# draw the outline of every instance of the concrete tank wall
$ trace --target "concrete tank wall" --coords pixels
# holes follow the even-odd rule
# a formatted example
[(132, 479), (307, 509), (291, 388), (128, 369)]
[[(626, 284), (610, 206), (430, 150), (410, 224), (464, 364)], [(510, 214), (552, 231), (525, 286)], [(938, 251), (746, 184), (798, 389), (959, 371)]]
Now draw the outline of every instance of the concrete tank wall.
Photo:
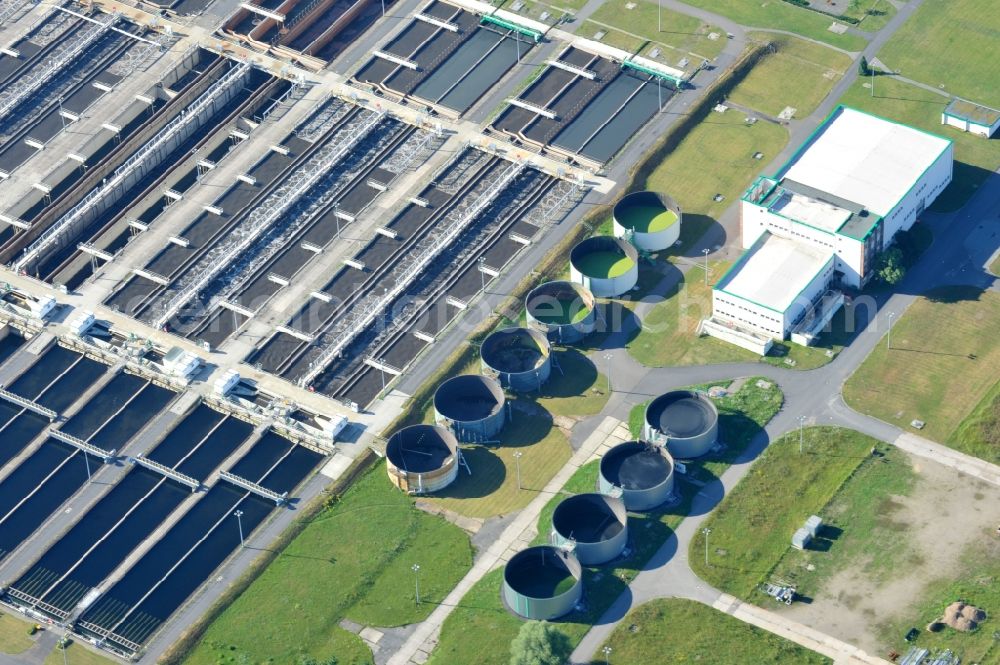
[[(509, 560), (504, 569), (502, 599), (510, 610), (522, 617), (531, 620), (553, 620), (572, 611), (582, 596), (582, 566), (573, 554), (550, 546), (537, 546), (520, 551)], [(537, 589), (544, 578), (546, 569), (570, 575), (574, 581), (569, 588), (555, 595), (537, 595)]]
[[(645, 411), (643, 431), (643, 440), (665, 446), (674, 458), (685, 459), (699, 457), (708, 453), (718, 440), (718, 412), (716, 406), (706, 395), (692, 391), (678, 390), (663, 394), (650, 402)], [(677, 410), (676, 418), (679, 422), (671, 423), (671, 410)]]
[(595, 330), (597, 321), (594, 296), (588, 289), (579, 284), (567, 281), (550, 281), (542, 284), (529, 292), (525, 300), (527, 322), (529, 326), (545, 333), (551, 341), (562, 344), (571, 344), (579, 341)]
[[(458, 441), (448, 429), (434, 425), (416, 425), (401, 429), (390, 437), (386, 447), (387, 472), (390, 479), (399, 489), (412, 493), (428, 493), (441, 490), (454, 481), (458, 473)], [(408, 450), (422, 451), (409, 455), (403, 454)]]
[(461, 375), (449, 379), (441, 384), (435, 392), (434, 399), (435, 420), (437, 424), (450, 430), (460, 442), (479, 442), (496, 439), (505, 424), (506, 412), (506, 401), (502, 388), (496, 380), (489, 377), (474, 375)]
[(501, 385), (515, 392), (529, 392), (538, 390), (548, 380), (551, 370), (550, 345), (545, 335), (538, 331), (526, 328), (511, 327), (496, 331), (487, 336), (480, 348), (482, 372), (486, 375), (497, 379)]
[(601, 493), (614, 496), (619, 493), (627, 509), (640, 511), (649, 510), (666, 502), (672, 498), (674, 481), (674, 466), (672, 458), (665, 448), (651, 444), (637, 441), (630, 441), (614, 446), (601, 458), (598, 482), (598, 488)]
[[(578, 243), (571, 252), (570, 257), (571, 281), (587, 288), (597, 297), (618, 297), (634, 288), (638, 280), (638, 253), (635, 247), (620, 239), (609, 236), (595, 236)], [(600, 253), (614, 253), (631, 260), (632, 265), (619, 275), (613, 276), (604, 276), (587, 274), (589, 267), (586, 262), (588, 257)]]
[[(672, 247), (679, 239), (682, 221), (682, 213), (678, 204), (667, 195), (651, 191), (637, 191), (629, 194), (620, 199), (613, 209), (613, 235), (618, 238), (629, 238), (632, 244), (642, 251), (657, 252)], [(638, 208), (661, 208), (665, 211), (672, 211), (678, 217), (674, 223), (660, 230), (637, 231), (633, 220), (629, 219), (629, 211)]]
[(599, 565), (616, 558), (621, 554), (628, 542), (628, 517), (624, 501), (620, 498), (594, 493), (586, 493), (567, 498), (558, 504), (552, 516), (552, 543), (560, 548), (572, 540), (575, 544), (574, 553), (582, 565)]

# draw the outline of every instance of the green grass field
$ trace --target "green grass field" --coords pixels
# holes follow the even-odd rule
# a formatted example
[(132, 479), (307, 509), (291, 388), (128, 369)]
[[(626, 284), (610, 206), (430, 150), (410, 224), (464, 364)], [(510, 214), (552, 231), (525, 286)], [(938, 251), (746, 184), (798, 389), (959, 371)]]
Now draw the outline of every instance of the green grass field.
[[(272, 563), (209, 627), (201, 640), (184, 661), (190, 664), (293, 663), (304, 654), (320, 659), (336, 656), (341, 665), (371, 664), (371, 652), (359, 638), (338, 626), (344, 617), (365, 625), (396, 626), (424, 619), (471, 567), (472, 553), (468, 537), (462, 530), (440, 518), (415, 509), (411, 498), (394, 488), (386, 477), (384, 463), (380, 463), (362, 477), (337, 501), (320, 512)], [(421, 563), (421, 605), (415, 605), (413, 595), (413, 563)]]
[[(594, 32), (594, 27), (606, 30), (608, 26), (639, 40), (652, 42), (661, 47), (661, 55), (658, 59), (669, 65), (676, 65), (681, 58), (694, 56), (712, 60), (724, 49), (726, 41), (725, 31), (718, 27), (703, 23), (699, 19), (662, 7), (659, 19), (663, 31), (658, 31), (657, 3), (649, 0), (607, 0), (590, 17), (590, 25), (577, 30), (579, 35), (590, 38)], [(714, 32), (718, 37), (713, 40), (708, 37)], [(630, 3), (634, 5), (631, 9), (627, 8)]]
[(33, 645), (34, 641), (27, 633), (32, 624), (8, 614), (0, 612), (0, 653), (11, 654), (23, 653)]
[(950, 0), (946, 2), (925, 2), (901, 27), (877, 55), (891, 70), (900, 70), (901, 75), (933, 86), (943, 85), (946, 92), (989, 106), (1000, 107), (1000, 58), (996, 57), (996, 46), (1000, 36), (1000, 19), (994, 0)]
[(555, 347), (552, 352), (552, 360), (559, 366), (553, 368), (550, 378), (542, 387), (540, 393), (528, 396), (535, 402), (554, 416), (585, 417), (599, 413), (608, 401), (607, 379), (589, 358), (573, 347)]
[(948, 98), (895, 79), (889, 76), (877, 76), (875, 80), (875, 93), (872, 97), (870, 77), (855, 82), (839, 101), (843, 104), (908, 125), (954, 141), (955, 159), (953, 181), (930, 208), (936, 211), (951, 211), (960, 208), (985, 180), (992, 171), (1000, 166), (1000, 150), (996, 149), (995, 141), (991, 141), (941, 125), (940, 115), (948, 102)]
[[(689, 557), (692, 569), (703, 579), (717, 588), (745, 600), (753, 597), (758, 584), (766, 580), (790, 547), (791, 536), (810, 515), (820, 513), (862, 462), (870, 457), (870, 449), (878, 444), (876, 440), (851, 430), (831, 427), (805, 428), (803, 452), (799, 453), (799, 433), (793, 432), (773, 441), (754, 463), (749, 473), (722, 501), (705, 523), (710, 530), (709, 565), (704, 560), (705, 537), (701, 532), (690, 542)], [(748, 532), (758, 537), (747, 538)]]
[(992, 274), (996, 276), (1000, 277), (1000, 253), (997, 256), (991, 264), (989, 269)]
[(617, 252), (611, 251), (596, 251), (585, 254), (577, 262), (577, 267), (583, 274), (593, 278), (601, 278), (605, 279), (618, 277), (625, 274), (635, 266), (635, 261)]
[(799, 665), (831, 663), (829, 658), (695, 601), (684, 599), (658, 599), (644, 604), (632, 610), (615, 629), (605, 644), (610, 647), (615, 665), (631, 665), (709, 663), (792, 663)]
[(640, 233), (652, 233), (662, 231), (676, 224), (678, 220), (676, 213), (658, 206), (631, 206), (620, 211), (618, 220), (621, 225)]
[(1000, 380), (986, 394), (971, 413), (964, 419), (949, 437), (948, 444), (957, 449), (967, 451), (981, 451), (977, 456), (989, 459), (989, 455), (993, 454), (995, 459), (1000, 457)]
[(776, 50), (754, 66), (748, 75), (733, 91), (729, 97), (732, 101), (772, 116), (777, 116), (788, 106), (796, 109), (795, 117), (802, 118), (808, 116), (817, 107), (852, 64), (850, 57), (830, 48), (784, 35), (776, 35), (768, 33), (752, 33), (751, 38), (760, 41), (768, 41), (774, 44)]
[[(507, 665), (510, 659), (509, 647), (522, 622), (506, 610), (499, 599), (503, 570), (498, 569), (489, 573), (472, 588), (444, 623), (438, 645), (428, 665)], [(676, 486), (682, 497), (680, 504), (663, 509), (629, 516), (631, 555), (606, 566), (583, 569), (587, 611), (573, 613), (555, 624), (575, 645), (664, 542), (687, 512), (691, 499), (702, 487), (681, 481)], [(751, 379), (740, 392), (730, 398), (733, 409), (740, 405), (747, 409), (741, 414), (735, 414), (730, 425), (722, 424), (729, 446), (720, 457), (689, 464), (687, 477), (699, 478), (700, 483), (707, 476), (721, 473), (780, 408), (783, 396), (776, 386), (767, 391), (757, 388)], [(599, 463), (596, 459), (583, 465), (572, 475), (561, 491), (546, 504), (539, 516), (537, 544), (545, 542), (553, 510), (567, 495), (595, 491)]]
[(969, 287), (950, 287), (933, 292), (915, 302), (893, 326), (890, 350), (882, 341), (845, 384), (843, 393), (846, 401), (853, 408), (904, 428), (914, 419), (925, 421), (926, 427), (920, 434), (996, 464), (1000, 460), (1000, 447), (983, 440), (973, 440), (970, 429), (961, 430), (960, 425), (970, 415), (996, 383), (1000, 357), (1000, 294), (980, 291)]
[[(684, 212), (682, 237), (689, 225), (697, 225), (705, 216), (716, 218), (737, 200), (766, 163), (780, 152), (788, 141), (787, 130), (766, 121), (747, 126), (744, 114), (733, 109), (722, 114), (713, 113), (691, 131), (688, 135), (653, 172), (644, 184), (644, 188), (667, 193), (677, 201)], [(758, 151), (764, 155), (761, 160), (753, 159)], [(723, 195), (722, 201), (713, 201), (716, 194)]]
[[(784, 30), (830, 44), (849, 51), (860, 51), (866, 46), (866, 40), (862, 37), (850, 34), (835, 34), (827, 29), (834, 21), (832, 17), (779, 0), (765, 0), (761, 2), (746, 0), (686, 0), (686, 4), (701, 8), (727, 17), (747, 27)], [(861, 29), (868, 29), (866, 25)]]
[(916, 481), (916, 473), (907, 455), (889, 445), (879, 449), (883, 456), (872, 456), (864, 460), (820, 513), (825, 525), (840, 531), (836, 538), (822, 538), (830, 532), (820, 532), (822, 546), (806, 550), (788, 549), (775, 567), (771, 577), (792, 582), (803, 596), (817, 598), (823, 594), (825, 582), (839, 572), (850, 569), (879, 585), (898, 579), (900, 572), (906, 570), (914, 553), (913, 540), (902, 533), (907, 526), (893, 517), (899, 507), (898, 498), (911, 495)]
[[(484, 518), (513, 512), (525, 507), (569, 459), (571, 451), (567, 437), (553, 424), (550, 416), (536, 412), (529, 414), (515, 407), (512, 420), (506, 424), (500, 435), (501, 445), (463, 445), (463, 455), (473, 472), (472, 476), (462, 471), (455, 482), (440, 492), (422, 499), (429, 504), (473, 518)], [(516, 474), (516, 462), (512, 454), (515, 450), (523, 455), (520, 459), (521, 481), (522, 490), (518, 490)]]

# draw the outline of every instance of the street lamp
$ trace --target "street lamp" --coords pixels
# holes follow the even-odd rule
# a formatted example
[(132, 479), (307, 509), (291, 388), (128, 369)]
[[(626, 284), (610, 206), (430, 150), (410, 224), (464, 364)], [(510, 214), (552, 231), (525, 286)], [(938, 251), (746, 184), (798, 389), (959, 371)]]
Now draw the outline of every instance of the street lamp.
[(609, 352), (604, 355), (604, 357), (608, 362), (608, 390), (609, 396), (612, 391), (612, 366), (613, 354)]
[(890, 312), (888, 315), (887, 345), (887, 350), (891, 349), (891, 335), (892, 323), (895, 316), (895, 312)]
[(481, 276), (481, 291), (485, 292), (486, 283), (485, 278), (485, 272), (484, 270), (486, 258), (485, 256), (480, 256), (478, 259), (479, 269)]
[(419, 576), (420, 564), (413, 564), (411, 568), (415, 574), (415, 604), (420, 604), (419, 587)]
[(517, 486), (519, 491), (522, 489), (521, 482), (521, 478), (519, 461), (523, 454), (521, 451), (516, 451), (512, 454), (515, 461), (516, 469)]
[(804, 437), (803, 428), (806, 418), (805, 414), (798, 417), (799, 425), (799, 453), (802, 454), (803, 450), (803, 439)]
[(610, 661), (610, 655), (612, 652), (612, 648), (609, 646), (603, 646), (602, 651), (605, 657), (605, 661), (606, 665), (609, 665)]
[(83, 450), (83, 455), (85, 462), (87, 477), (88, 483), (91, 482), (91, 471), (89, 463), (89, 456), (87, 452)]
[(706, 527), (701, 530), (704, 536), (705, 544), (705, 562), (706, 568), (708, 565), (709, 541), (709, 535), (711, 532), (711, 528)]
[(243, 510), (237, 510), (232, 514), (237, 518), (239, 533), (240, 538), (241, 548), (245, 547), (243, 531), (241, 518), (243, 514)]
[(707, 287), (709, 278), (708, 256), (710, 252), (709, 248), (704, 248), (702, 252), (704, 256), (704, 283)]

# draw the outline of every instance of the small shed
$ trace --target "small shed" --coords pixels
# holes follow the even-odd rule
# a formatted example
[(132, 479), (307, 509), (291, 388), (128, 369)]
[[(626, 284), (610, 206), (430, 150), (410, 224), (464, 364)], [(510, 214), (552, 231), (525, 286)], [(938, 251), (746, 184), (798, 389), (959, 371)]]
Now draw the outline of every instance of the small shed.
[(811, 537), (815, 538), (817, 535), (823, 524), (822, 518), (816, 515), (812, 515), (805, 521), (805, 528), (809, 533)]
[(958, 128), (963, 131), (989, 138), (1000, 128), (1000, 111), (957, 98), (951, 101), (942, 113), (942, 124)]
[(792, 546), (800, 550), (807, 549), (812, 538), (807, 528), (803, 527), (795, 532), (792, 538)]

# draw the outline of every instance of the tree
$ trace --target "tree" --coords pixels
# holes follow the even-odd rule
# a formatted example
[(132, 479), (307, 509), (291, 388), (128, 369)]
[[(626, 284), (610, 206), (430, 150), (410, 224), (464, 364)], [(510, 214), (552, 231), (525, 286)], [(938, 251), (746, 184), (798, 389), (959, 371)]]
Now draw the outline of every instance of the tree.
[(517, 636), (511, 643), (511, 652), (510, 665), (561, 665), (565, 663), (571, 653), (571, 649), (568, 638), (549, 623), (542, 621), (529, 621), (522, 625)]
[(898, 284), (904, 277), (906, 272), (902, 250), (898, 247), (894, 246), (885, 252), (879, 257), (876, 268), (876, 275), (879, 280), (887, 284), (892, 285)]
[(868, 76), (872, 73), (868, 62), (866, 57), (862, 55), (859, 62), (859, 74), (862, 76)]
[(297, 665), (338, 665), (338, 660), (335, 656), (324, 660), (319, 660), (310, 656), (300, 656)]

